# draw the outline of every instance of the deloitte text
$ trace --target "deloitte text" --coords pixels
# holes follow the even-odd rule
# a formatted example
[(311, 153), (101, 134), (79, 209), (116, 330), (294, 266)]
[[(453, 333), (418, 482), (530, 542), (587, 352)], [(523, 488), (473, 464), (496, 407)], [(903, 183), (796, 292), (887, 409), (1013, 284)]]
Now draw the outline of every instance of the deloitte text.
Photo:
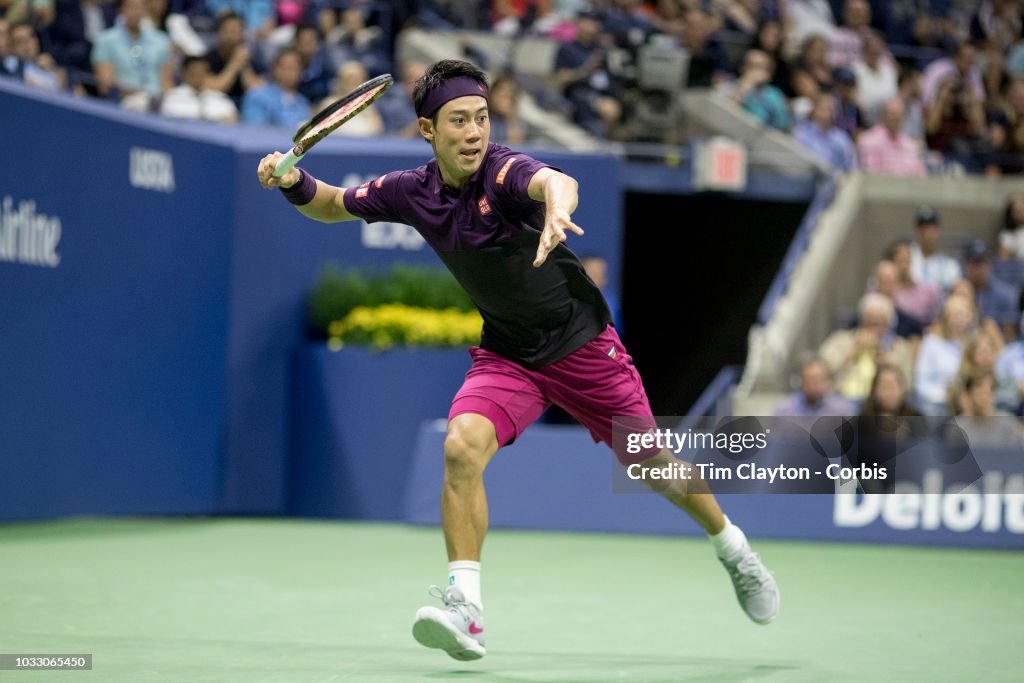
[(11, 196), (5, 196), (0, 203), (0, 262), (4, 261), (28, 265), (54, 268), (59, 265), (61, 257), (57, 250), (61, 235), (62, 226), (59, 218), (36, 212), (36, 200), (21, 200), (16, 209)]
[(861, 527), (869, 525), (880, 517), (885, 526), (900, 530), (937, 530), (940, 526), (956, 532), (969, 532), (979, 527), (983, 532), (994, 533), (1004, 527), (1012, 533), (1024, 534), (1024, 475), (1016, 474), (1005, 476), (999, 472), (988, 472), (983, 476), (980, 489), (974, 484), (955, 489), (945, 490), (941, 470), (930, 469), (925, 471), (921, 487), (907, 483), (897, 484), (895, 493), (860, 495), (839, 493), (835, 497), (833, 519), (836, 527)]

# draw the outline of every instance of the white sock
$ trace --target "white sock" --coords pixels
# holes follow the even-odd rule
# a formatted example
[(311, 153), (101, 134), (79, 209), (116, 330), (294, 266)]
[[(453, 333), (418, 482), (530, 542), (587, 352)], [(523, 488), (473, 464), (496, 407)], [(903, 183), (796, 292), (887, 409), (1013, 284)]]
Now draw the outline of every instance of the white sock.
[(482, 609), (481, 584), (481, 563), (474, 561), (455, 561), (449, 563), (448, 570), (449, 576), (448, 585), (458, 587), (469, 602)]
[(724, 529), (717, 534), (708, 535), (718, 557), (727, 564), (734, 565), (744, 558), (750, 550), (748, 542), (742, 530), (737, 526), (733, 525), (726, 515)]

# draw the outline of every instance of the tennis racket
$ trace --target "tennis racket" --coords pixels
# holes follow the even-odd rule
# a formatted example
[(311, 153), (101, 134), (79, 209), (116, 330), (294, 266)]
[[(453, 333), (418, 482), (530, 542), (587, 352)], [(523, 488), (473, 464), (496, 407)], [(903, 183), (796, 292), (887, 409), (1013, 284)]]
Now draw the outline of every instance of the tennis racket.
[(394, 83), (391, 74), (384, 74), (362, 84), (326, 108), (300, 127), (293, 137), (294, 146), (277, 164), (274, 171), (274, 176), (279, 177), (291, 170), (300, 159), (318, 142), (365, 109), (382, 95)]

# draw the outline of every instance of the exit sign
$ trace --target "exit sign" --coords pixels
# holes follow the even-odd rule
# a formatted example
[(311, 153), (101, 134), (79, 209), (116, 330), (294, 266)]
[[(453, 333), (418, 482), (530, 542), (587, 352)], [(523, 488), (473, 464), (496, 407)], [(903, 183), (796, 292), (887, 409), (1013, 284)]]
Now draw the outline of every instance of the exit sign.
[(747, 178), (747, 151), (744, 145), (734, 140), (723, 137), (714, 137), (698, 143), (694, 161), (694, 188), (700, 190), (742, 191), (746, 188)]

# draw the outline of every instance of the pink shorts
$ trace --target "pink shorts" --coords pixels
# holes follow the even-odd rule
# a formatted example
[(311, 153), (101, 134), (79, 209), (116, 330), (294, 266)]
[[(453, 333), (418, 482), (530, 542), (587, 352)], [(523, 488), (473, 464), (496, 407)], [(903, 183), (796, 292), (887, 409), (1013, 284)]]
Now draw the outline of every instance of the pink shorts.
[[(461, 388), (453, 400), (448, 419), (464, 413), (480, 414), (493, 422), (500, 447), (511, 443), (554, 402), (589, 429), (595, 441), (603, 441), (615, 450), (617, 458), (624, 464), (643, 461), (655, 453), (647, 451), (637, 454), (627, 454), (624, 449), (613, 444), (613, 416), (634, 416), (646, 428), (655, 427), (648, 400), (640, 376), (614, 328), (610, 326), (597, 337), (570, 355), (546, 367), (531, 369), (480, 347), (470, 348), (473, 363)], [(629, 421), (634, 429), (639, 422), (635, 419)]]

